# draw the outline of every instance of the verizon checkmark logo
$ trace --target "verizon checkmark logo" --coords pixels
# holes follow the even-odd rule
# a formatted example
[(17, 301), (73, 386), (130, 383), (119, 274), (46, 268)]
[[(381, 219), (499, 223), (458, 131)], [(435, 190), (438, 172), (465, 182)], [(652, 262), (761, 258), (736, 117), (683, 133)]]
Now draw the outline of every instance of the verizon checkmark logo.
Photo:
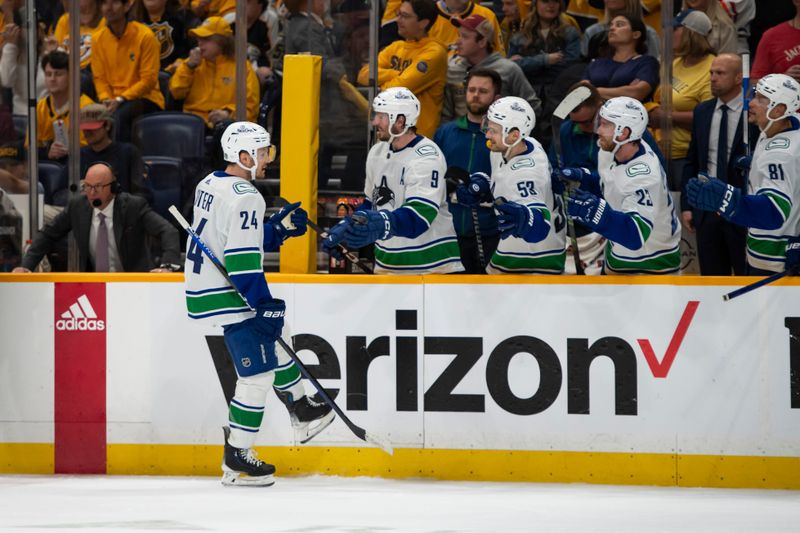
[(655, 378), (666, 378), (674, 361), (700, 302), (698, 301), (689, 301), (686, 306), (670, 341), (663, 358), (659, 361), (649, 339), (636, 339), (650, 368), (652, 373)]

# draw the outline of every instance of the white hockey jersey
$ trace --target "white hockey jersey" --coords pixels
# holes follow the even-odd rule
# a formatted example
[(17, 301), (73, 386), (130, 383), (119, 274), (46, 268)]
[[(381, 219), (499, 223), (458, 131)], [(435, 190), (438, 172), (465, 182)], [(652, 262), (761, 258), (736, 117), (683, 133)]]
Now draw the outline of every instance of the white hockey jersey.
[(793, 119), (793, 128), (768, 138), (762, 133), (756, 144), (748, 178), (748, 195), (766, 195), (783, 215), (784, 223), (780, 228), (773, 230), (749, 228), (746, 247), (748, 264), (756, 268), (778, 272), (785, 269), (785, 246), (788, 238), (800, 235), (800, 121)]
[(617, 164), (610, 151), (600, 150), (598, 156), (598, 169), (603, 196), (612, 209), (631, 215), (636, 223), (643, 245), (637, 250), (632, 250), (610, 240), (607, 242), (605, 268), (609, 273), (633, 273), (656, 274), (677, 273), (680, 268), (680, 227), (666, 182), (666, 176), (658, 158), (646, 142), (641, 140), (639, 153), (625, 164)]
[(563, 272), (566, 256), (565, 218), (562, 199), (553, 195), (551, 179), (551, 167), (546, 154), (540, 143), (532, 138), (525, 138), (527, 149), (523, 154), (512, 157), (507, 163), (500, 152), (491, 152), (491, 187), (494, 198), (502, 198), (540, 211), (550, 227), (549, 232), (543, 240), (536, 243), (530, 243), (521, 238), (511, 237), (501, 239), (486, 269), (487, 273), (493, 274), (510, 273), (530, 273), (559, 274)]
[(212, 172), (196, 186), (193, 213), (193, 228), (205, 244), (222, 263), (247, 300), (246, 302), (193, 241), (188, 238), (185, 266), (185, 291), (188, 314), (191, 318), (204, 320), (217, 325), (223, 325), (241, 321), (253, 317), (254, 313), (250, 307), (270, 298), (262, 267), (263, 249), (263, 222), (265, 210), (265, 203), (260, 193), (247, 180), (220, 172)]
[(397, 236), (375, 242), (375, 273), (416, 274), (463, 272), (458, 244), (452, 220), (445, 201), (445, 177), (446, 163), (439, 147), (432, 141), (419, 134), (413, 141), (400, 150), (394, 151), (388, 142), (380, 142), (373, 146), (368, 155), (366, 167), (366, 179), (364, 192), (375, 210), (393, 211), (402, 207), (410, 209), (429, 228), (415, 239)]

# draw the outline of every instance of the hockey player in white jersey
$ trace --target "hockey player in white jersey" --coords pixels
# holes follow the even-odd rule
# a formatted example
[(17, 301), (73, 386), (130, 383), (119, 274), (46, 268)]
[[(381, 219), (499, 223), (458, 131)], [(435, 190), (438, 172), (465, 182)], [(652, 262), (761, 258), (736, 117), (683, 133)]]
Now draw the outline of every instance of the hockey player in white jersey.
[(551, 168), (546, 153), (539, 142), (528, 136), (535, 125), (535, 115), (530, 105), (522, 98), (510, 96), (499, 99), (490, 105), (484, 120), (485, 135), (491, 152), (491, 177), (478, 173), (472, 175), (468, 184), (460, 185), (456, 191), (458, 202), (471, 206), (484, 202), (494, 202), (499, 213), (498, 226), (501, 232), (501, 239), (486, 269), (487, 273), (530, 273), (559, 274), (563, 272), (566, 257), (565, 244), (565, 221), (561, 199), (553, 194), (551, 183)]
[(266, 166), (275, 156), (269, 135), (263, 127), (249, 122), (236, 122), (227, 127), (221, 139), (226, 169), (209, 174), (196, 186), (193, 213), (193, 228), (215, 255), (222, 260), (234, 286), (230, 284), (192, 240), (188, 239), (185, 269), (186, 300), (189, 317), (223, 327), (225, 343), (235, 366), (238, 377), (234, 396), (229, 406), (229, 424), (224, 428), (225, 440), (222, 483), (228, 485), (272, 485), (275, 468), (257, 458), (252, 448), (262, 422), (268, 392), (272, 388), (286, 397), (291, 419), (303, 442), (334, 421), (330, 406), (312, 401), (305, 393), (299, 370), (286, 352), (275, 344), (284, 329), (285, 303), (271, 295), (263, 272), (262, 261), (264, 252), (278, 249), (287, 238), (306, 233), (307, 214), (296, 203), (285, 207), (265, 221), (265, 201), (250, 181), (263, 174)]
[(796, 245), (800, 227), (800, 121), (796, 114), (800, 108), (800, 83), (785, 74), (770, 74), (760, 79), (755, 88), (755, 96), (750, 103), (749, 120), (756, 123), (761, 131), (750, 162), (743, 165), (749, 168), (747, 194), (713, 177), (692, 178), (687, 184), (687, 197), (690, 204), (697, 208), (715, 212), (732, 222), (748, 228), (746, 247), (749, 275), (767, 275), (785, 270), (787, 242)]
[(359, 248), (375, 242), (375, 273), (414, 274), (447, 273), (463, 271), (458, 244), (452, 220), (445, 199), (445, 160), (439, 147), (431, 140), (416, 133), (415, 126), (420, 113), (420, 104), (412, 92), (404, 87), (394, 87), (380, 93), (373, 100), (373, 125), (376, 129), (378, 141), (369, 152), (366, 165), (365, 199), (353, 214), (331, 229), (329, 237), (322, 244), (331, 253), (339, 242), (346, 242), (350, 247)]
[(567, 177), (571, 176), (585, 186), (598, 180), (603, 194), (603, 199), (582, 189), (575, 189), (569, 197), (568, 214), (608, 239), (605, 254), (605, 274), (664, 274), (677, 273), (680, 268), (680, 228), (667, 187), (665, 172), (657, 156), (642, 137), (648, 122), (647, 112), (639, 101), (628, 97), (616, 97), (607, 101), (599, 110), (597, 130), (599, 147), (597, 175), (580, 168), (563, 168), (560, 175)]

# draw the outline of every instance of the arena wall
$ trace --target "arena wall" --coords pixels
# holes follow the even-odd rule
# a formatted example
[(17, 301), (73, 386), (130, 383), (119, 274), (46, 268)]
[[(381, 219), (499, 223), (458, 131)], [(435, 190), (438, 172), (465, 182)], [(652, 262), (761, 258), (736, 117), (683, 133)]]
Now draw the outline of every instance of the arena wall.
[[(388, 439), (396, 449), (393, 457), (363, 444), (339, 420), (307, 445), (297, 445), (284, 407), (271, 395), (257, 447), (262, 458), (277, 465), (279, 475), (322, 474), (458, 479), (800, 489), (800, 279), (787, 279), (724, 303), (721, 296), (755, 278), (644, 277), (448, 276), (409, 277), (285, 275), (268, 275), (274, 295), (287, 300), (288, 318), (299, 354), (355, 423)], [(219, 329), (197, 325), (185, 316), (182, 275), (4, 275), (0, 281), (0, 473), (86, 473), (217, 476), (221, 459), (222, 426), (226, 419), (225, 387), (233, 385)]]

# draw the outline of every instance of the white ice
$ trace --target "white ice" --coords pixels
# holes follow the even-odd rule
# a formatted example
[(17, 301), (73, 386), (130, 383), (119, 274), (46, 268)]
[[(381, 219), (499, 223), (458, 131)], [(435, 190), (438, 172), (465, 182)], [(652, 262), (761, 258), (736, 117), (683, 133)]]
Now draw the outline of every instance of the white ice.
[(34, 476), (0, 476), (0, 531), (41, 532), (228, 531), (240, 533), (255, 531), (306, 533), (319, 532), (347, 533), (388, 532), (440, 533), (497, 532), (584, 532), (775, 533), (800, 531), (800, 492), (782, 491), (517, 483), (455, 482), (424, 480), (390, 480), (370, 478), (312, 477), (278, 478), (274, 486), (266, 488), (220, 486), (219, 479), (208, 477)]

